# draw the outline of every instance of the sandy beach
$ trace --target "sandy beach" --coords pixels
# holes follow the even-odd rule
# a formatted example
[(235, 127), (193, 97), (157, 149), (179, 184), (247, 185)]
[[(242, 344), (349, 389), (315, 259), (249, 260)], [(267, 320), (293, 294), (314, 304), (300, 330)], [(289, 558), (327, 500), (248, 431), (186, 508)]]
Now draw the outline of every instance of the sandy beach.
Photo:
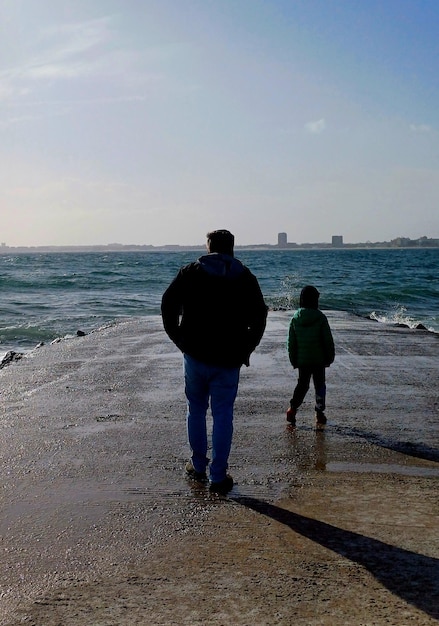
[(44, 626), (221, 625), (394, 626), (438, 624), (439, 620), (439, 334), (386, 325), (331, 310), (327, 314), (336, 343), (336, 360), (328, 372), (328, 423), (324, 430), (315, 431), (312, 391), (299, 411), (296, 429), (287, 428), (285, 413), (296, 379), (284, 349), (290, 313), (270, 312), (266, 333), (248, 368), (243, 368), (235, 415), (235, 433), (229, 468), (236, 484), (227, 499), (210, 494), (206, 487), (187, 480), (183, 468), (188, 457), (181, 355), (164, 334), (159, 316), (130, 321), (37, 349), (28, 356), (0, 370), (0, 450), (3, 479), (0, 493), (1, 515), (0, 624)]

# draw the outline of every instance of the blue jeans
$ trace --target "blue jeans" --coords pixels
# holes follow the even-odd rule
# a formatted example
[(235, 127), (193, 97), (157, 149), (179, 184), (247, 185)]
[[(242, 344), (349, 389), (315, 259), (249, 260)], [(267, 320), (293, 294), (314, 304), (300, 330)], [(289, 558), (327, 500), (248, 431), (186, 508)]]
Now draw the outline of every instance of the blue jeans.
[(238, 388), (240, 368), (229, 368), (205, 364), (185, 354), (184, 359), (185, 393), (187, 400), (187, 428), (189, 444), (192, 452), (192, 463), (196, 472), (204, 472), (209, 462), (207, 455), (208, 443), (207, 439), (206, 414), (210, 403), (213, 420), (212, 439), (212, 460), (210, 466), (210, 481), (219, 482), (225, 478), (228, 465), (228, 459), (231, 448), (233, 429), (233, 410)]

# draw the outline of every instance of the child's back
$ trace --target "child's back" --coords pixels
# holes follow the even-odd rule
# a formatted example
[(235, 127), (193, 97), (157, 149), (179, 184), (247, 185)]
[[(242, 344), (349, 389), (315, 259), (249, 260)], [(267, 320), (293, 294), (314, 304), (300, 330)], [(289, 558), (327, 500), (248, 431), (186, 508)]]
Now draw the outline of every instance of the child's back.
[(287, 414), (287, 419), (291, 424), (295, 424), (296, 412), (302, 403), (309, 388), (312, 377), (315, 389), (315, 400), (316, 420), (318, 425), (326, 424), (326, 417), (324, 413), (326, 393), (325, 370), (334, 360), (335, 352), (332, 334), (327, 318), (318, 308), (319, 291), (313, 286), (307, 286), (302, 289), (300, 297), (300, 307), (292, 317), (289, 328), (287, 347), (290, 361), (293, 367), (299, 369), (299, 378)]
[(306, 366), (322, 366), (327, 367), (334, 361), (334, 346), (332, 336), (327, 318), (319, 309), (301, 307), (296, 311), (290, 323), (289, 337), (288, 342), (290, 361), (294, 368)]

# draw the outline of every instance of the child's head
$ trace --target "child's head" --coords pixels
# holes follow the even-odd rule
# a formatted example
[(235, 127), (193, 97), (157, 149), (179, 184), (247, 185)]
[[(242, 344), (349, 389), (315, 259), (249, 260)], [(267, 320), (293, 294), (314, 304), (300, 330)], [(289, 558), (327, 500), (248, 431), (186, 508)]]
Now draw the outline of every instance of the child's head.
[(308, 285), (302, 289), (300, 296), (300, 308), (307, 308), (318, 309), (319, 292), (314, 286)]

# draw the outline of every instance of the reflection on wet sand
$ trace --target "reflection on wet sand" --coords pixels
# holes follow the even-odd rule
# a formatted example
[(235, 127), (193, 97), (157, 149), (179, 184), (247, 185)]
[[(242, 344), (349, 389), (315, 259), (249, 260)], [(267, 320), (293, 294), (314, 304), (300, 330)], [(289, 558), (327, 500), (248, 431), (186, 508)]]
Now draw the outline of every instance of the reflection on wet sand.
[(322, 471), (326, 470), (327, 459), (326, 436), (325, 427), (321, 426), (315, 429), (299, 429), (294, 426), (288, 425), (286, 428), (286, 438), (288, 445), (289, 458), (292, 464), (294, 464), (299, 471), (305, 472), (311, 469)]

